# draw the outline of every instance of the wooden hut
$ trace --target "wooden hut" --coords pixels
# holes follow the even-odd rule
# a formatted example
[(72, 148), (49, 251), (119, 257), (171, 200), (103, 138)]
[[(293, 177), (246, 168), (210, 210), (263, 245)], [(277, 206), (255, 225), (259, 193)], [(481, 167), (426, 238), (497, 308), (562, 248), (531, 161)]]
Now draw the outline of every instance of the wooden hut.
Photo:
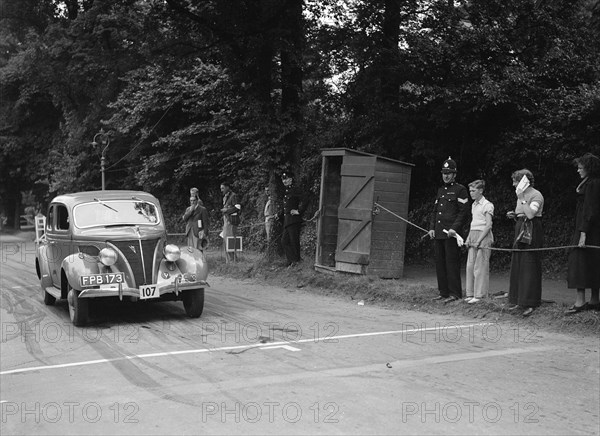
[(317, 240), (315, 269), (325, 271), (337, 271), (361, 274), (375, 275), (382, 278), (399, 278), (403, 276), (406, 227), (406, 223), (380, 207), (377, 204), (402, 217), (407, 218), (412, 164), (345, 148), (322, 149), (322, 168), (320, 198), (320, 213), (317, 228)]

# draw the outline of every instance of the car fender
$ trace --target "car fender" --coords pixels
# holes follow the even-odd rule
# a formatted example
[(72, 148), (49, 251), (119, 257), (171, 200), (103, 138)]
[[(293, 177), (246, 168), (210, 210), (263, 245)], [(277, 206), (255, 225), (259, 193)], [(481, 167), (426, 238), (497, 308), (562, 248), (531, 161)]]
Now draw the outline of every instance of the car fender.
[(47, 245), (41, 245), (37, 247), (36, 256), (36, 265), (38, 276), (42, 289), (53, 286), (52, 281), (49, 270), (48, 260)]
[(157, 278), (157, 284), (161, 285), (166, 284), (174, 284), (176, 278), (181, 276), (184, 282), (196, 281), (205, 283), (208, 273), (208, 269), (204, 254), (199, 250), (189, 247), (182, 247), (180, 259), (174, 262), (168, 261), (163, 258), (160, 263)]
[(70, 286), (76, 290), (82, 290), (80, 283), (80, 277), (85, 275), (96, 274), (100, 274), (97, 257), (88, 255), (81, 253), (70, 255), (63, 260), (61, 267), (65, 274)]
[(189, 246), (179, 248), (181, 255), (179, 260), (176, 262), (178, 267), (182, 272), (196, 275), (197, 280), (206, 281), (209, 272), (208, 267), (204, 253), (200, 250)]

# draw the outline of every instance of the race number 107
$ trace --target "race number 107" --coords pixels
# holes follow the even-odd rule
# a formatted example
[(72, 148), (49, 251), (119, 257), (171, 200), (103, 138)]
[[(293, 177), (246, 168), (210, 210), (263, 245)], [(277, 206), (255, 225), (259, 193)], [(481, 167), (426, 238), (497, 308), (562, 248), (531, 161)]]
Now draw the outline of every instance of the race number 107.
[(157, 289), (156, 285), (145, 285), (139, 287), (140, 295), (140, 299), (144, 299), (157, 298), (159, 297), (159, 293)]

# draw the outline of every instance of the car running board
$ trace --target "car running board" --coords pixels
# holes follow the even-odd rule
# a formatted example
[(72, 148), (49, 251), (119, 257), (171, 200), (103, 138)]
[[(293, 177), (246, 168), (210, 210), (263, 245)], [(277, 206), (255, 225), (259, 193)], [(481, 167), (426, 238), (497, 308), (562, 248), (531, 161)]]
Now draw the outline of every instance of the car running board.
[(46, 287), (45, 290), (48, 294), (52, 295), (55, 299), (61, 299), (61, 291), (52, 286), (48, 287)]

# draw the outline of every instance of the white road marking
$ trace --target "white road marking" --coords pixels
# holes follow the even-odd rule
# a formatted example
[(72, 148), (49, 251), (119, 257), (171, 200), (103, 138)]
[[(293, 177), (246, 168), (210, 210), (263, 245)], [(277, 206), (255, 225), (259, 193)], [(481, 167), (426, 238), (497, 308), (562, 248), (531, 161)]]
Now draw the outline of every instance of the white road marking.
[[(129, 360), (181, 355), (244, 349), (263, 348), (265, 344), (250, 344), (246, 345), (231, 346), (223, 347), (185, 350), (134, 355), (127, 355), (119, 357), (76, 362), (62, 364), (32, 367), (0, 371), (0, 376), (21, 373), (64, 368), (85, 366)], [(375, 336), (402, 334), (439, 330), (444, 330), (450, 327), (438, 327), (410, 329), (343, 335), (320, 338), (303, 339), (295, 341), (284, 341), (271, 343), (269, 347), (281, 346), (285, 345), (314, 342), (324, 342), (326, 343), (340, 339), (345, 339)], [(495, 323), (478, 323), (474, 324), (456, 325), (449, 326), (454, 329), (472, 328), (478, 326), (492, 325)]]
[(281, 348), (285, 349), (289, 351), (300, 351), (300, 349), (287, 345), (279, 345), (277, 346), (262, 347), (260, 348), (261, 350), (274, 349)]
[(25, 289), (32, 288), (36, 288), (40, 286), (38, 285), (27, 285), (25, 286), (13, 286), (5, 288), (3, 288), (1, 289), (6, 291), (9, 290)]

